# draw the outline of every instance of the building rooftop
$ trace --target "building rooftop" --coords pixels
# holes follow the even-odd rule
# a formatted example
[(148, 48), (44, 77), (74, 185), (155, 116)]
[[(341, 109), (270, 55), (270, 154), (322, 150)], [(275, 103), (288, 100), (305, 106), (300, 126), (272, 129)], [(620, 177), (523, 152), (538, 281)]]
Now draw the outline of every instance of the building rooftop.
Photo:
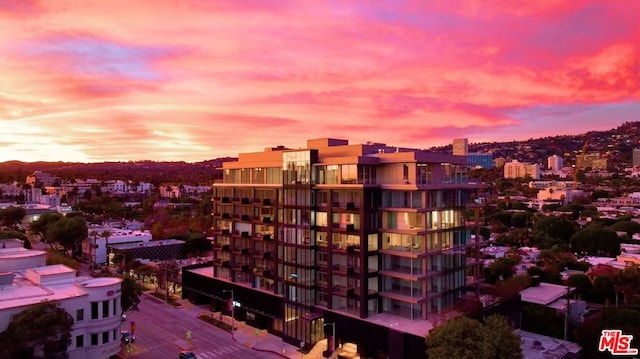
[(578, 344), (571, 342), (558, 339), (551, 337), (538, 334), (518, 329), (514, 332), (521, 337), (521, 346), (523, 357), (523, 359), (560, 359), (565, 358), (568, 354), (575, 355), (581, 353), (582, 349)]
[[(27, 278), (23, 273), (16, 272), (12, 283), (7, 285), (2, 286), (0, 293), (0, 310), (9, 308), (27, 306), (43, 302), (54, 301), (87, 295), (74, 286), (67, 282), (42, 285), (35, 283)], [(60, 268), (47, 269), (45, 266), (41, 271), (48, 271), (55, 272), (60, 271)]]
[(536, 304), (547, 305), (562, 297), (567, 294), (568, 289), (571, 290), (575, 289), (566, 286), (542, 282), (537, 286), (531, 287), (520, 291), (521, 299), (523, 302), (527, 302)]
[(109, 246), (119, 250), (126, 250), (135, 248), (154, 247), (170, 245), (183, 244), (185, 243), (185, 241), (174, 239), (164, 239), (166, 240), (161, 240), (137, 243), (115, 244)]

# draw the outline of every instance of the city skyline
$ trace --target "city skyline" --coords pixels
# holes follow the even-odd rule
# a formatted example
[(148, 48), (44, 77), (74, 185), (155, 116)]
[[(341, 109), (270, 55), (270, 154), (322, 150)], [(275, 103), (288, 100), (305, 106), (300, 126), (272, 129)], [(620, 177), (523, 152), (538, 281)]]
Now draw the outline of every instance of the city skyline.
[(450, 144), (453, 138), (466, 137), (471, 142), (506, 141), (610, 129), (628, 121), (636, 121), (640, 108), (640, 28), (636, 22), (640, 2), (558, 1), (504, 4), (496, 1), (462, 1), (454, 4), (442, 1), (380, 1), (374, 6), (367, 2), (221, 1), (101, 1), (82, 4), (65, 1), (0, 1), (0, 122), (0, 160), (89, 162), (143, 160), (178, 160), (190, 162), (254, 151), (273, 146), (303, 147), (305, 139), (328, 137), (349, 139), (350, 143), (378, 142), (421, 149)]

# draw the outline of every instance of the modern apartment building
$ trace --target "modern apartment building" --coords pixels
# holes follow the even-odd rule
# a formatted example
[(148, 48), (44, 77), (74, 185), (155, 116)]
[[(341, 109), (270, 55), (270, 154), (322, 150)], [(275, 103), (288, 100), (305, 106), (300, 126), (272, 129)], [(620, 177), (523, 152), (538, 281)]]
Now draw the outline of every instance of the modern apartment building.
[(556, 171), (562, 169), (563, 165), (563, 158), (557, 155), (553, 155), (547, 158), (547, 166), (549, 170)]
[(468, 139), (466, 138), (458, 138), (453, 140), (452, 147), (452, 151), (453, 155), (466, 156), (468, 153)]
[(582, 170), (589, 168), (593, 170), (606, 170), (608, 165), (606, 158), (602, 158), (599, 154), (584, 154), (576, 156), (576, 168)]
[[(208, 301), (222, 310), (234, 309), (235, 315), (251, 324), (282, 336), (287, 342), (308, 347), (325, 338), (325, 334), (335, 334), (342, 341), (355, 342), (362, 353), (388, 353), (392, 359), (406, 357), (412, 352), (423, 352), (425, 330), (415, 335), (413, 343), (397, 325), (399, 318), (415, 324), (427, 322), (466, 295), (467, 288), (478, 278), (466, 276), (466, 269), (479, 263), (467, 260), (464, 253), (472, 235), (463, 218), (464, 208), (479, 185), (467, 183), (465, 157), (432, 153), (421, 150), (392, 147), (381, 144), (350, 144), (345, 140), (323, 138), (307, 141), (307, 149), (270, 148), (263, 152), (240, 154), (238, 162), (225, 162), (223, 183), (213, 184), (214, 250), (213, 266), (183, 270), (183, 296)], [(228, 307), (228, 300), (234, 300), (234, 306)]]
[(524, 163), (514, 160), (510, 162), (505, 164), (503, 168), (504, 174), (504, 178), (523, 178), (529, 175), (532, 179), (536, 180), (540, 179), (540, 166), (537, 164), (532, 164)]

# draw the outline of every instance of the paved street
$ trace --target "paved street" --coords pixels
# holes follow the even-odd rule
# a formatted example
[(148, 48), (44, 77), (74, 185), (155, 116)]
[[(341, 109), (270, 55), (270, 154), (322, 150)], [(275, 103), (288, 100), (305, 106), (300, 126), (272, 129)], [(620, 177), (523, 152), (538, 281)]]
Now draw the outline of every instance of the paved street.
[[(127, 320), (122, 323), (122, 330), (130, 330), (131, 322), (135, 322), (135, 329), (136, 341), (133, 346), (132, 358), (146, 359), (165, 358), (177, 358), (181, 349), (188, 349), (204, 359), (221, 358), (278, 358), (277, 354), (254, 351), (250, 348), (255, 342), (248, 342), (234, 341), (230, 333), (201, 321), (195, 317), (202, 309), (192, 305), (179, 309), (166, 304), (159, 300), (148, 295), (142, 295), (139, 310), (128, 314)], [(191, 342), (187, 341), (187, 331), (191, 331)], [(123, 352), (127, 358), (128, 354), (125, 348)]]

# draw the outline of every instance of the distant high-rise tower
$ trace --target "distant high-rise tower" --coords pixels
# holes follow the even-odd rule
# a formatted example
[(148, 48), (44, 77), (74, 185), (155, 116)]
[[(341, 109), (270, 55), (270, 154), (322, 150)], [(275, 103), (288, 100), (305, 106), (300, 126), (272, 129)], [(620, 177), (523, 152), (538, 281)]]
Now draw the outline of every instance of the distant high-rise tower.
[(452, 154), (455, 155), (459, 155), (466, 156), (468, 153), (468, 139), (466, 138), (459, 138), (453, 140), (453, 149)]
[(555, 155), (548, 157), (548, 168), (551, 170), (555, 171), (560, 170), (563, 166), (563, 158), (559, 156)]
[(632, 154), (633, 152), (633, 166), (636, 167), (640, 167), (640, 148), (634, 148)]

